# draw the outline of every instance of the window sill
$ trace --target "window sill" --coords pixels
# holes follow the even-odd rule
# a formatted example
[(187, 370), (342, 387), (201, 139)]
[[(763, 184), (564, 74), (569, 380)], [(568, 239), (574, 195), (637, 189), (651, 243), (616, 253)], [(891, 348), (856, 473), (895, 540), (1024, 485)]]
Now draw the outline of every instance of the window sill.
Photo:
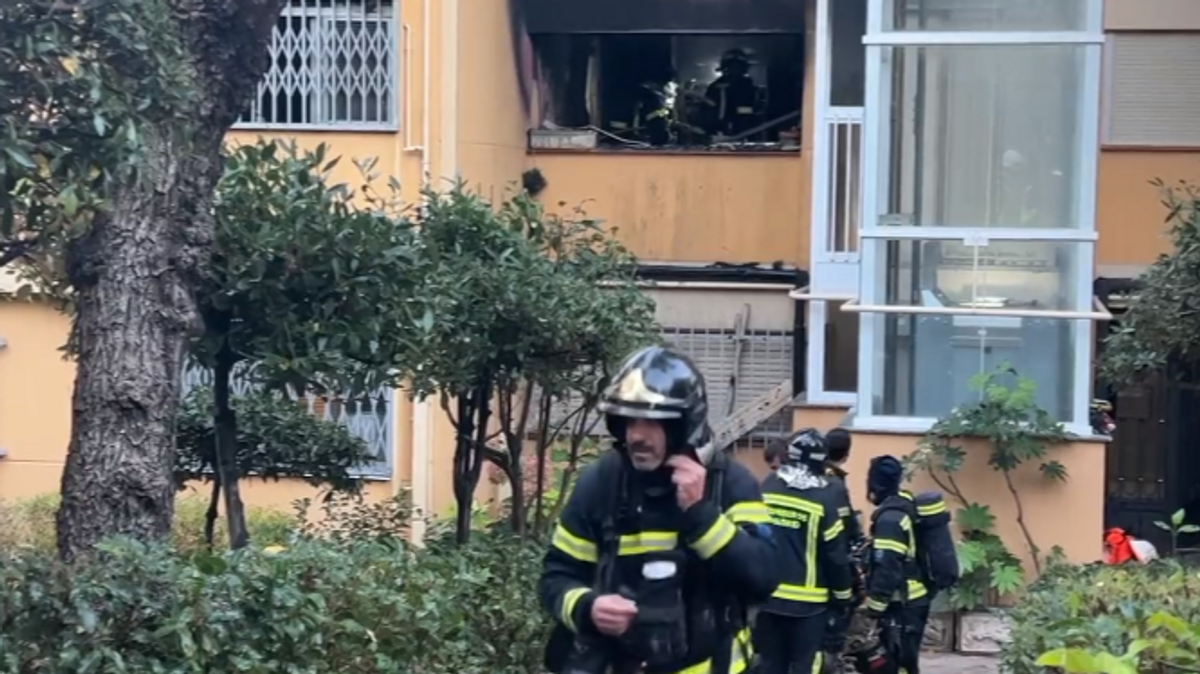
[[(925, 436), (937, 420), (924, 418), (889, 416), (860, 416), (852, 408), (843, 420), (843, 427), (856, 433), (871, 434), (911, 436)], [(1093, 443), (1106, 444), (1112, 440), (1108, 436), (1098, 435), (1089, 427), (1083, 428), (1070, 422), (1063, 425), (1070, 437), (1069, 441), (1075, 443)]]
[(536, 149), (527, 147), (526, 151), (527, 155), (592, 155), (615, 156), (687, 156), (726, 157), (730, 156), (741, 157), (787, 157), (794, 158), (802, 156), (802, 148), (782, 149), (720, 149), (694, 148), (639, 148), (635, 149), (613, 148), (580, 149), (566, 148), (556, 148)]
[(1101, 144), (1100, 148), (1102, 152), (1127, 153), (1200, 153), (1200, 145), (1132, 145), (1110, 144)]
[(348, 123), (340, 124), (292, 124), (270, 123), (237, 123), (230, 128), (230, 132), (278, 132), (331, 133), (396, 134), (400, 129), (396, 126)]

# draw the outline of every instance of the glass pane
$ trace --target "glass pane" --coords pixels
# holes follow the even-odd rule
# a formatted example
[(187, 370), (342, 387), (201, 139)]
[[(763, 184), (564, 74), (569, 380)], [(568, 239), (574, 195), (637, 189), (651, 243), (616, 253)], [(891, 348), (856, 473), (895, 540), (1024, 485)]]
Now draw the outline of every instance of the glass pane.
[(824, 376), (824, 390), (834, 392), (856, 392), (858, 373), (859, 314), (840, 311), (844, 302), (830, 302), (827, 306), (825, 333)]
[(912, 31), (979, 31), (992, 32), (1015, 31), (1078, 31), (1086, 29), (1088, 3), (1100, 0), (884, 0), (888, 16), (884, 24), (885, 30)]
[(865, 79), (865, 48), (861, 41), (866, 32), (866, 10), (867, 0), (833, 0), (830, 4), (830, 104), (834, 106), (861, 107), (864, 103)]
[[(883, 367), (872, 396), (873, 414), (881, 415), (941, 418), (954, 407), (979, 401), (980, 394), (969, 385), (972, 377), (981, 372), (992, 372), (1004, 362), (1014, 367), (1020, 376), (1032, 378), (1037, 384), (1036, 399), (1058, 421), (1069, 422), (1072, 418), (1074, 378), (1075, 330), (1092, 328), (1088, 321), (1053, 319), (1029, 319), (970, 316), (874, 314), (867, 319), (876, 321), (876, 334), (883, 335)], [(1006, 376), (1001, 382), (1012, 386), (1016, 381)]]
[(1081, 95), (1086, 47), (1074, 45), (1035, 45), (1031, 46), (970, 46), (892, 47), (890, 129), (882, 135), (882, 156), (889, 157), (885, 213), (895, 214), (880, 223), (925, 226), (1057, 228), (1091, 227), (1078, 219), (1081, 144), (1096, 144), (1096, 138), (1082, 138), (1083, 116), (1088, 113)]
[(1093, 244), (1080, 242), (990, 241), (978, 246), (966, 244), (960, 240), (883, 240), (876, 272), (886, 279), (886, 303), (890, 305), (936, 307), (968, 307), (1044, 311), (1091, 311), (1091, 295), (1079, 298), (1076, 294), (1077, 269), (1082, 260), (1090, 265)]

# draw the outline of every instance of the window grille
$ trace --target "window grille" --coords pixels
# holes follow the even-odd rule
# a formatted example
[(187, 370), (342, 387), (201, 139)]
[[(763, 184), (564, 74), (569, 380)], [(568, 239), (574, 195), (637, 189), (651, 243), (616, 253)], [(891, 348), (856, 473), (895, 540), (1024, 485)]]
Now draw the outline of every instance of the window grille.
[[(739, 311), (732, 309), (717, 321), (726, 328), (715, 325), (710, 314), (705, 325), (685, 324), (676, 317), (701, 313), (698, 305), (711, 302), (714, 298), (703, 292), (682, 292), (660, 291), (655, 295), (660, 322), (665, 322), (660, 335), (664, 342), (691, 357), (704, 375), (708, 389), (709, 421), (714, 427), (730, 415), (730, 395), (734, 392), (732, 413), (768, 393), (782, 382), (793, 378), (793, 359), (796, 353), (796, 340), (794, 330), (778, 328), (793, 323), (794, 302), (786, 302), (788, 316), (771, 316), (768, 327), (754, 327), (765, 318), (764, 310), (775, 311), (774, 304), (757, 309), (748, 328), (740, 334), (735, 330)], [(763, 447), (772, 439), (786, 437), (791, 431), (791, 409), (787, 407), (738, 442), (738, 447)], [(572, 399), (557, 404), (551, 411), (552, 426), (578, 407), (579, 401)], [(593, 428), (593, 435), (604, 435), (606, 430), (602, 421)], [(731, 385), (737, 359), (737, 381)]]
[[(394, 451), (391, 416), (395, 411), (393, 390), (387, 387), (381, 387), (368, 393), (352, 396), (298, 396), (291, 392), (289, 394), (294, 400), (303, 401), (311, 414), (323, 420), (340, 424), (354, 436), (362, 439), (367, 444), (367, 451), (372, 460), (359, 468), (358, 473), (375, 477), (390, 478), (392, 474), (392, 462)], [(185, 369), (182, 385), (182, 392), (185, 397), (196, 388), (211, 388), (214, 376), (210, 369), (191, 363)], [(257, 385), (253, 380), (247, 367), (237, 366), (231, 382), (231, 393), (235, 396), (244, 396), (254, 391)]]
[(238, 127), (253, 128), (393, 130), (397, 128), (399, 35), (397, 13), (391, 1), (367, 0), (291, 0), (277, 22), (269, 52), (270, 65)]

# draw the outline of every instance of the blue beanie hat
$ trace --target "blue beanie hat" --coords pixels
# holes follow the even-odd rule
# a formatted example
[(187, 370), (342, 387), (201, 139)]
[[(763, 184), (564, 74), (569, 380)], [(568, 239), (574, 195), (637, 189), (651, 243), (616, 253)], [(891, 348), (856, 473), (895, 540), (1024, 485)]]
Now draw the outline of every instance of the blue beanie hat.
[(867, 476), (868, 488), (868, 493), (874, 496), (874, 500), (879, 500), (899, 493), (903, 474), (903, 467), (900, 461), (892, 456), (886, 455), (872, 459)]

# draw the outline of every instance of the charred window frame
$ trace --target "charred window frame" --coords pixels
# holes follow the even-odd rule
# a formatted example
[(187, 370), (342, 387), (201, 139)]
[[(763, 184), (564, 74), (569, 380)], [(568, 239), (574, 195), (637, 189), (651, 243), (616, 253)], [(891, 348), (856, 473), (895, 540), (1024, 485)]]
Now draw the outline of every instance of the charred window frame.
[[(805, 68), (805, 3), (780, 0), (732, 0), (716, 3), (706, 0), (612, 0), (601, 7), (585, 0), (521, 0), (522, 14), (533, 43), (539, 69), (535, 120), (537, 128), (531, 136), (531, 149), (716, 150), (797, 150)], [(723, 60), (731, 70), (747, 69), (753, 85), (730, 75), (714, 86)], [(540, 133), (543, 139), (557, 134), (571, 136), (575, 141), (558, 145), (536, 143)]]

